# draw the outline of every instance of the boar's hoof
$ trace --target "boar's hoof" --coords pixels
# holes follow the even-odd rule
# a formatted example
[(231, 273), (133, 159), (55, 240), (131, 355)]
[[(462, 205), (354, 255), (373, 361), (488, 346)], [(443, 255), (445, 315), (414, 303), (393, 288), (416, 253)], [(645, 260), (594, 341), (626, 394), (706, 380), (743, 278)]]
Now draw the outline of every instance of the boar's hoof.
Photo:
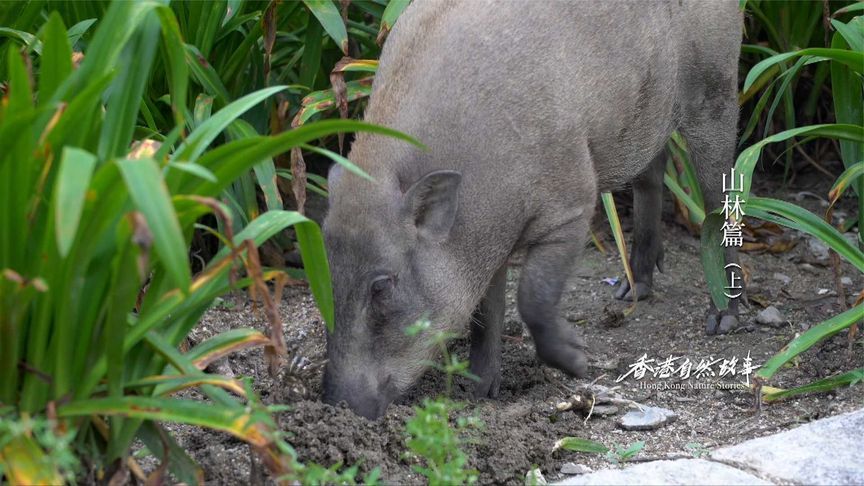
[(561, 370), (571, 376), (582, 378), (587, 377), (587, 360), (584, 352), (585, 344), (584, 340), (574, 330), (568, 329), (554, 337), (548, 336), (541, 341), (536, 342), (537, 355), (541, 361), (548, 365)]
[(738, 320), (736, 316), (711, 313), (707, 316), (706, 325), (706, 334), (710, 335), (721, 334), (726, 334), (738, 327)]
[[(652, 290), (651, 285), (646, 283), (635, 281), (636, 300), (644, 300), (652, 295)], [(615, 294), (615, 298), (619, 300), (632, 300), (633, 297), (631, 288), (628, 281), (624, 279)]]
[(500, 384), (501, 378), (499, 373), (497, 376), (491, 377), (481, 377), (481, 380), (474, 385), (473, 395), (475, 399), (491, 398), (493, 399), (498, 397), (500, 388)]

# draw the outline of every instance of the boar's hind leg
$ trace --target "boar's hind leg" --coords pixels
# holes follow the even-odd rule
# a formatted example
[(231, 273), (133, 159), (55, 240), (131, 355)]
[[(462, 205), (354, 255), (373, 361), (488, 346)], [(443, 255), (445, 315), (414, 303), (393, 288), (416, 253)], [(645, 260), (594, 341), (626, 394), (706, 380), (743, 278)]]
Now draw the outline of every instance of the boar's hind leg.
[(501, 377), (501, 341), (505, 304), (505, 296), (507, 267), (506, 262), (495, 274), (480, 304), (473, 314), (471, 327), (470, 372), (480, 378), (479, 382), (475, 384), (474, 393), (475, 398), (496, 398), (499, 392)]
[(587, 231), (587, 225), (583, 220), (566, 224), (547, 236), (544, 241), (529, 248), (520, 279), (518, 293), (518, 307), (520, 314), (527, 325), (535, 342), (537, 355), (540, 360), (573, 376), (585, 377), (587, 373), (587, 364), (584, 352), (585, 344), (574, 328), (568, 325), (559, 315), (558, 304), (572, 266), (578, 254)]
[[(663, 178), (666, 162), (666, 153), (664, 149), (654, 159), (645, 171), (633, 181), (634, 205), (634, 229), (632, 250), (629, 261), (634, 277), (636, 299), (641, 300), (650, 296), (652, 291), (654, 266), (663, 273), (663, 246), (660, 232), (663, 192)], [(625, 278), (615, 295), (617, 299), (632, 300), (634, 291)]]
[[(706, 213), (723, 206), (722, 180), (724, 172), (728, 174), (733, 164), (737, 129), (738, 108), (734, 82), (737, 78), (733, 76), (731, 82), (722, 83), (726, 90), (715, 90), (713, 96), (706, 94), (700, 106), (689, 108), (680, 130), (686, 138), (703, 193)], [(711, 334), (725, 334), (738, 326), (738, 299), (731, 299), (727, 310), (720, 311), (711, 302), (706, 321), (706, 333)], [(736, 247), (730, 246), (725, 249), (726, 264), (738, 264), (738, 253)], [(743, 276), (740, 269), (732, 269), (736, 274), (735, 281), (743, 286)]]

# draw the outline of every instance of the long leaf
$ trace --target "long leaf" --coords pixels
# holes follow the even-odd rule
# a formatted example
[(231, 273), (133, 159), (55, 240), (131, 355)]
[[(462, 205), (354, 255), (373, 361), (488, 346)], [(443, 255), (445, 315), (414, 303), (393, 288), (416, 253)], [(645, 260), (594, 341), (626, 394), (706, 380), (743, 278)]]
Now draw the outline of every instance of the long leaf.
[(173, 161), (195, 161), (207, 148), (212, 141), (235, 120), (244, 113), (270, 96), (287, 88), (281, 85), (276, 87), (266, 88), (249, 94), (229, 104), (208, 119), (194, 130), (175, 152), (171, 159)]
[(796, 205), (783, 201), (769, 198), (751, 197), (748, 201), (747, 207), (748, 215), (769, 221), (807, 233), (817, 238), (848, 261), (860, 271), (864, 273), (864, 253), (853, 245), (835, 228), (814, 214)]
[(62, 257), (67, 256), (77, 232), (86, 194), (97, 160), (95, 156), (86, 151), (71, 147), (66, 147), (63, 152), (56, 183), (54, 206), (55, 210), (55, 228), (58, 251)]
[(770, 359), (757, 371), (756, 375), (764, 379), (769, 379), (787, 362), (807, 350), (820, 341), (836, 334), (849, 327), (857, 321), (864, 319), (864, 302), (813, 327), (793, 340), (780, 352)]
[(341, 15), (338, 9), (332, 0), (303, 0), (307, 7), (318, 20), (324, 28), (328, 34), (336, 43), (346, 56), (348, 52), (348, 39), (346, 29)]
[(756, 64), (748, 73), (742, 91), (746, 92), (749, 88), (762, 73), (774, 65), (791, 58), (801, 56), (817, 56), (839, 62), (848, 66), (854, 71), (860, 74), (864, 71), (864, 52), (854, 52), (842, 49), (822, 48), (807, 48), (799, 51), (789, 52), (776, 55), (768, 58)]
[(186, 251), (186, 246), (176, 214), (173, 209), (169, 193), (156, 162), (150, 159), (122, 160), (117, 163), (135, 206), (143, 213), (154, 239), (154, 244), (167, 272), (177, 286), (185, 292), (189, 287), (191, 278)]
[(192, 400), (145, 397), (103, 398), (75, 401), (59, 407), (57, 411), (58, 417), (77, 417), (95, 415), (121, 416), (149, 420), (175, 422), (201, 426), (228, 433), (244, 441), (259, 447), (266, 447), (272, 442), (271, 433), (263, 424), (254, 420), (253, 416), (243, 406), (231, 407)]

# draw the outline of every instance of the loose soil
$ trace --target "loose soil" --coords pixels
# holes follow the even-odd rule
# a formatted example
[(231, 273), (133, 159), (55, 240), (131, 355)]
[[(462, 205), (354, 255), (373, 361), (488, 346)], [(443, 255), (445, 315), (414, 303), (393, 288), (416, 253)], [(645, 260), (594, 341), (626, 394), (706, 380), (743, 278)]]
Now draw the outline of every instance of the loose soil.
[[(664, 219), (665, 273), (655, 275), (654, 297), (637, 305), (633, 313), (619, 321), (603, 318), (609, 311), (624, 311), (630, 304), (614, 300), (612, 287), (600, 280), (624, 273), (610, 237), (604, 237), (608, 253), (604, 255), (595, 247), (586, 248), (561, 305), (569, 324), (582, 329), (590, 347), (590, 376), (584, 380), (571, 379), (538, 363), (531, 339), (516, 313), (514, 298), (519, 264), (510, 265), (501, 392), (497, 400), (470, 401), (469, 382), (457, 381), (453, 398), (469, 401), (461, 414), (477, 416), (485, 425), (466, 436), (464, 448), (482, 483), (523, 483), (527, 470), (538, 466), (549, 480), (559, 479), (561, 465), (570, 461), (596, 469), (615, 467), (605, 456), (553, 450), (553, 444), (562, 437), (573, 436), (601, 442), (609, 446), (646, 442), (636, 461), (689, 456), (703, 450), (777, 432), (812, 420), (857, 409), (864, 405), (864, 386), (859, 385), (823, 394), (801, 396), (769, 405), (755, 413), (752, 394), (741, 390), (699, 389), (685, 387), (738, 381), (720, 376), (684, 379), (627, 379), (615, 382), (642, 355), (659, 360), (671, 356), (689, 358), (694, 364), (703, 359), (738, 359), (738, 370), (748, 353), (756, 366), (764, 362), (799, 333), (840, 312), (833, 272), (828, 261), (818, 259), (804, 237), (787, 230), (783, 237), (798, 243), (792, 250), (780, 254), (744, 253), (741, 262), (750, 273), (750, 308), (743, 309), (740, 328), (730, 336), (705, 336), (704, 321), (708, 300), (699, 259), (699, 241), (676, 221), (668, 197)], [(213, 371), (252, 377), (264, 403), (290, 403), (293, 408), (277, 417), (301, 460), (327, 465), (361, 463), (361, 472), (380, 466), (382, 481), (392, 484), (422, 483), (406, 453), (404, 423), (422, 399), (444, 393), (444, 381), (438, 372), (428, 372), (408, 394), (391, 406), (385, 416), (374, 422), (355, 416), (350, 410), (320, 403), (320, 373), (304, 382), (309, 398), (298, 399), (280, 379), (269, 378), (262, 350), (250, 350), (224, 359)], [(569, 397), (571, 388), (590, 382), (617, 388), (619, 395), (643, 404), (673, 409), (679, 420), (656, 431), (628, 432), (616, 427), (616, 416), (585, 418), (573, 412), (557, 412), (555, 404)], [(246, 445), (226, 435), (185, 426), (172, 426), (180, 442), (203, 467), (208, 483), (241, 484), (250, 482), (250, 454)], [(770, 380), (770, 386), (788, 388), (864, 366), (861, 338), (850, 348), (845, 331), (816, 346)], [(295, 353), (315, 361), (324, 359), (325, 332), (315, 304), (304, 287), (288, 288), (280, 308), (286, 337)], [(266, 327), (244, 293), (230, 296), (209, 311), (190, 339), (195, 343), (233, 327)], [(768, 304), (779, 308), (787, 322), (778, 328), (757, 325), (755, 315)], [(848, 305), (864, 286), (861, 274), (844, 262), (841, 273), (853, 280), (845, 289)], [(792, 202), (803, 190), (825, 195), (824, 180), (815, 187), (800, 187), (774, 195)], [(450, 349), (467, 360), (468, 340), (464, 337), (453, 342)], [(824, 212), (824, 204), (806, 195), (799, 203), (818, 213)], [(649, 383), (683, 384), (685, 389), (653, 390), (643, 385)], [(630, 223), (626, 207), (621, 214), (626, 228)]]

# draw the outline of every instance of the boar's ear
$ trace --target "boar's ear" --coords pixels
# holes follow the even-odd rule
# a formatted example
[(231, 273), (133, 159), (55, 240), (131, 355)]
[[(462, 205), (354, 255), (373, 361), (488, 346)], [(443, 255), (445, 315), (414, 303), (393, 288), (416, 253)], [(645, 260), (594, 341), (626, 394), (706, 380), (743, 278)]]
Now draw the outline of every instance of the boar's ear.
[(405, 217), (410, 219), (414, 224), (422, 237), (435, 241), (442, 241), (447, 238), (455, 218), (458, 206), (457, 194), (462, 175), (455, 171), (443, 170), (428, 173), (408, 189), (404, 196), (403, 209)]

